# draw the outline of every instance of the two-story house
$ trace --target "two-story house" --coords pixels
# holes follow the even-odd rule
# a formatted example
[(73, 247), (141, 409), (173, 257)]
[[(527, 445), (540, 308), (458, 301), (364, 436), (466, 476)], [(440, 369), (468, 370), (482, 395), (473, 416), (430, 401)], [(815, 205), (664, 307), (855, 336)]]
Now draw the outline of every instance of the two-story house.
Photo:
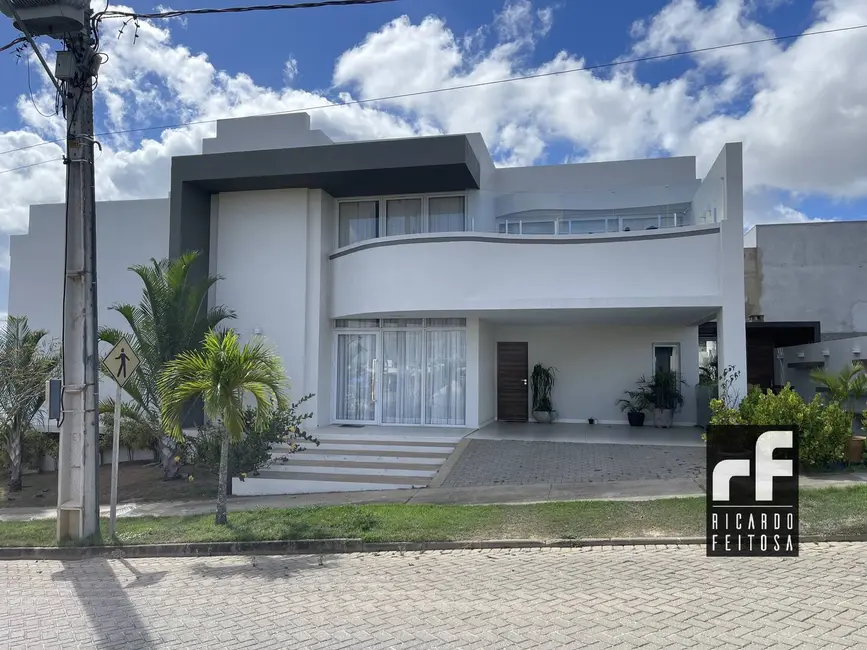
[[(697, 178), (695, 157), (497, 168), (481, 135), (471, 134), (337, 143), (311, 127), (308, 114), (219, 121), (215, 138), (203, 140), (203, 153), (172, 159), (170, 199), (101, 203), (98, 210), (99, 314), (103, 324), (122, 324), (106, 307), (117, 301), (138, 302), (142, 287), (128, 266), (190, 250), (202, 251), (198, 272), (222, 275), (210, 299), (238, 311), (233, 326), (245, 337), (263, 334), (283, 358), (294, 396), (312, 392), (316, 426), (342, 424), (475, 429), (495, 420), (529, 420), (531, 399), (527, 378), (536, 362), (558, 369), (552, 400), (562, 422), (625, 423), (616, 401), (642, 377), (663, 366), (682, 374), (686, 401), (675, 423), (695, 424), (699, 357), (698, 325), (716, 319), (720, 365), (745, 368), (742, 145), (727, 143), (703, 179)], [(29, 234), (12, 237), (10, 313), (29, 315), (32, 325), (60, 335), (63, 249), (63, 206), (33, 206)], [(737, 389), (746, 394), (744, 372)]]

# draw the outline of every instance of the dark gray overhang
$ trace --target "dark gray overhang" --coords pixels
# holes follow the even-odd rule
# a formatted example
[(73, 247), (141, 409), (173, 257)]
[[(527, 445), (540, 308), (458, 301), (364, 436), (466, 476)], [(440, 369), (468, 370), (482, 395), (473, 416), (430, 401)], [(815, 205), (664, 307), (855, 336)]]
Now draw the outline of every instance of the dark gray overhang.
[(200, 250), (204, 257), (196, 275), (200, 276), (206, 271), (210, 234), (210, 195), (223, 192), (301, 188), (320, 189), (335, 197), (370, 196), (459, 191), (479, 188), (480, 164), (465, 134), (407, 139), (338, 143), (326, 145), (282, 149), (183, 156), (172, 158), (170, 214), (170, 256), (175, 257), (188, 250)]

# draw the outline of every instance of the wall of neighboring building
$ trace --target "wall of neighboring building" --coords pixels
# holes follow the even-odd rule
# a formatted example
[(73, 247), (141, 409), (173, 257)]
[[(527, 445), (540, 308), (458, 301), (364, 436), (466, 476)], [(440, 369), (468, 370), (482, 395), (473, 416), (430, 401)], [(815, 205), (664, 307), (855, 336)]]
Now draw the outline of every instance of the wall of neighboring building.
[[(808, 365), (821, 367), (833, 373), (838, 373), (854, 361), (863, 361), (867, 356), (867, 336), (842, 339), (835, 339), (812, 344), (779, 348), (776, 352), (783, 355), (782, 359), (777, 358), (775, 369), (775, 381), (779, 386), (789, 382), (793, 389), (807, 401), (812, 400), (816, 394), (817, 384), (809, 377), (812, 370)], [(867, 410), (867, 400), (863, 400), (854, 405), (857, 411)], [(797, 367), (788, 367), (792, 363)]]
[[(168, 255), (168, 232), (169, 207), (167, 198), (150, 200), (101, 202), (97, 207), (98, 324), (128, 331), (125, 320), (109, 307), (117, 302), (137, 304), (143, 288), (140, 278), (128, 269), (134, 265), (147, 264), (151, 258), (162, 259)], [(62, 336), (62, 313), (64, 274), (65, 204), (31, 206), (28, 234), (11, 236), (10, 248), (11, 266), (10, 271), (9, 314), (27, 316), (30, 327), (48, 330), (49, 337), (59, 341)], [(102, 396), (115, 396), (114, 383), (102, 378), (99, 389)]]
[[(493, 325), (494, 342), (528, 341), (528, 372), (537, 362), (557, 368), (556, 381), (552, 396), (553, 405), (561, 421), (585, 422), (592, 417), (603, 423), (626, 423), (626, 417), (616, 404), (626, 390), (632, 390), (641, 376), (651, 376), (654, 371), (653, 343), (678, 343), (680, 347), (680, 367), (687, 386), (682, 387), (685, 403), (675, 417), (675, 424), (693, 426), (696, 422), (696, 402), (694, 388), (698, 381), (698, 327), (626, 326), (590, 326), (577, 324), (568, 326)], [(495, 378), (496, 357), (492, 364)]]
[(820, 321), (823, 341), (867, 334), (867, 221), (761, 225), (756, 227), (755, 269), (753, 274), (745, 277), (749, 315), (762, 314), (765, 321)]

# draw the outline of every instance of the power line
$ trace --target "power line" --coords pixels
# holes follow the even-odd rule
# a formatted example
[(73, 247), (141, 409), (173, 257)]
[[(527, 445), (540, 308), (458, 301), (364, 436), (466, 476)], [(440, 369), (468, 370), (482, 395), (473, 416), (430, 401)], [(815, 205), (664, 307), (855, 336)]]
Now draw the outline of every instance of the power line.
[(0, 170), (0, 174), (8, 173), (17, 171), (33, 167), (40, 165), (63, 160), (62, 156), (61, 158), (57, 158), (45, 160), (38, 162), (13, 168), (8, 169)]
[(0, 52), (2, 52), (12, 48), (18, 45), (27, 41), (27, 38), (24, 36), (22, 36), (17, 38), (9, 43), (0, 47)]
[(97, 22), (110, 18), (124, 18), (148, 20), (173, 18), (188, 15), (197, 15), (227, 13), (242, 13), (246, 12), (317, 8), (331, 6), (366, 5), (394, 2), (398, 0), (322, 0), (291, 4), (280, 4), (217, 8), (205, 8), (181, 10), (173, 10), (155, 13), (139, 13), (107, 9), (94, 15), (93, 20)]
[[(859, 25), (752, 40), (649, 56), (578, 67), (563, 70), (532, 74), (493, 80), (370, 98), (323, 104), (288, 110), (248, 115), (243, 117), (263, 117), (366, 104), (370, 103), (403, 99), (451, 91), (485, 87), (532, 79), (536, 79), (642, 63), (750, 45), (791, 40), (806, 36), (813, 36), (857, 30), (867, 28), (867, 23)], [(118, 135), (156, 130), (167, 130), (197, 125), (210, 124), (226, 118), (214, 118), (216, 119), (199, 120), (95, 133), (96, 136)], [(0, 155), (11, 153), (44, 145), (58, 143), (64, 141), (60, 139), (35, 144), (0, 152)]]

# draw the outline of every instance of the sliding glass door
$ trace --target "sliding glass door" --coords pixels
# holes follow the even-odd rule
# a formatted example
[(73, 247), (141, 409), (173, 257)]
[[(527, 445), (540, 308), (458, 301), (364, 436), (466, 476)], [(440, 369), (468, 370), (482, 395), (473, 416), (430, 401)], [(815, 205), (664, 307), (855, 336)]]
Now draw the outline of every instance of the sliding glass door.
[(425, 424), (433, 425), (464, 425), (466, 409), (466, 332), (462, 330), (426, 330), (426, 355), (427, 359)]
[(335, 339), (335, 423), (453, 426), (463, 426), (466, 422), (466, 369), (467, 361), (465, 319), (367, 319), (337, 321)]
[(417, 330), (383, 331), (382, 398), (382, 423), (391, 424), (422, 424), (423, 347), (422, 342), (422, 329)]
[(336, 421), (347, 423), (377, 423), (376, 402), (377, 346), (378, 333), (364, 333), (341, 333), (337, 334), (336, 367)]

